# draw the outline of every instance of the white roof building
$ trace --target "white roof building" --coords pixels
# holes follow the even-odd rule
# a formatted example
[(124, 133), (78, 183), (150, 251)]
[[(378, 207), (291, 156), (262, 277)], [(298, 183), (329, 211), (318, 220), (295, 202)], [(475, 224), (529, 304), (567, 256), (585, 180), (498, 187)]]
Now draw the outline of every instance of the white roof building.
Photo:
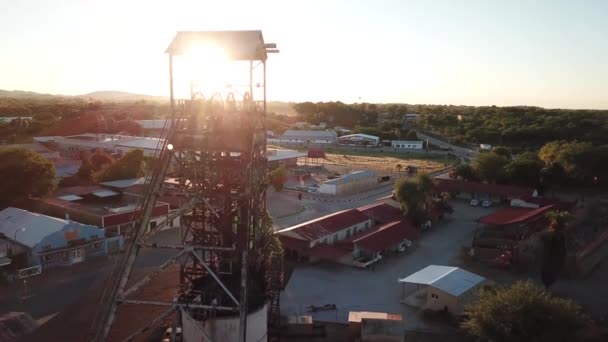
[(286, 130), (281, 137), (281, 140), (292, 142), (317, 143), (335, 143), (337, 140), (337, 133), (332, 130), (325, 131), (305, 130)]
[(357, 144), (366, 143), (372, 145), (378, 145), (380, 142), (380, 138), (377, 136), (370, 135), (366, 134), (359, 133), (355, 134), (344, 135), (338, 138), (339, 143), (352, 144)]
[(91, 151), (97, 149), (102, 149), (118, 153), (125, 153), (135, 149), (142, 149), (145, 155), (153, 155), (158, 147), (162, 145), (162, 139), (151, 137), (142, 137), (112, 134), (102, 134), (87, 133), (83, 134), (63, 137), (59, 136), (47, 137), (34, 137), (34, 141), (44, 144), (54, 143), (60, 151), (64, 153), (69, 152), (77, 156), (79, 151), (86, 150)]
[[(416, 305), (435, 310), (440, 310), (447, 309), (453, 313), (457, 314), (461, 313), (466, 303), (471, 300), (474, 289), (485, 283), (486, 279), (480, 276), (457, 267), (434, 265), (430, 265), (425, 268), (405, 278), (398, 279), (398, 282), (404, 285), (404, 302), (411, 305)], [(426, 285), (422, 291), (418, 290), (413, 295), (405, 296), (405, 284)], [(421, 292), (426, 292), (426, 303), (421, 303), (419, 300)]]

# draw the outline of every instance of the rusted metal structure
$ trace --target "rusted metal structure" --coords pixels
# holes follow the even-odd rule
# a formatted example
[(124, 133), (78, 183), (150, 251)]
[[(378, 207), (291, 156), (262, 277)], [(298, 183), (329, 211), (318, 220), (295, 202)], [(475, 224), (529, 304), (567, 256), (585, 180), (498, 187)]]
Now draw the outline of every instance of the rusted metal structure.
[[(219, 31), (215, 32), (178, 32), (168, 49), (170, 76), (170, 96), (173, 124), (165, 129), (157, 153), (158, 163), (146, 180), (146, 191), (142, 201), (138, 224), (131, 234), (126, 256), (113, 275), (116, 286), (103, 296), (102, 305), (103, 311), (95, 338), (99, 340), (107, 339), (120, 303), (166, 305), (169, 309), (162, 315), (131, 335), (128, 340), (176, 311), (198, 321), (204, 321), (227, 317), (239, 317), (239, 341), (247, 341), (247, 314), (269, 303), (269, 324), (278, 323), (279, 315), (278, 291), (282, 281), (281, 256), (270, 253), (266, 247), (269, 237), (262, 227), (267, 224), (266, 197), (266, 63), (269, 53), (277, 52), (275, 44), (264, 44), (261, 31)], [(221, 49), (228, 59), (247, 64), (249, 83), (230, 87), (227, 93), (218, 92), (206, 97), (190, 82), (190, 99), (177, 101), (175, 94), (174, 60), (176, 56), (187, 54), (197, 46), (211, 46)], [(162, 245), (149, 243), (148, 237), (163, 227), (161, 225), (149, 230), (148, 223), (151, 211), (163, 190), (161, 185), (168, 174), (180, 181), (179, 193), (190, 200), (172, 215), (181, 217), (181, 245)], [(172, 263), (180, 263), (180, 290), (175, 302), (165, 303), (130, 300), (129, 296)], [(141, 247), (177, 249), (177, 255), (160, 266), (158, 270), (135, 282), (130, 288), (125, 288), (138, 251)], [(212, 341), (214, 337), (202, 331), (206, 340)], [(203, 54), (201, 60), (196, 62), (205, 63)]]

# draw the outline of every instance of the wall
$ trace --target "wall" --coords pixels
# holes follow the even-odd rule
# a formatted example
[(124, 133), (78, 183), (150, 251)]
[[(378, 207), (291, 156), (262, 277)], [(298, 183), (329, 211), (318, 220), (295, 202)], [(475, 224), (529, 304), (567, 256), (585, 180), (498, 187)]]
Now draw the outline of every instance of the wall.
[[(204, 327), (199, 321), (195, 320), (186, 312), (182, 309), (182, 333), (184, 342), (192, 342), (231, 341), (238, 341), (239, 327), (239, 319), (238, 315), (228, 318), (221, 318), (205, 321)], [(249, 314), (247, 320), (247, 342), (267, 342), (267, 318), (268, 316), (267, 305), (265, 305), (257, 311)], [(203, 329), (212, 340), (207, 339), (201, 331)]]
[[(427, 301), (424, 308), (438, 311), (443, 310), (446, 305), (449, 311), (454, 314), (459, 314), (463, 308), (457, 297), (455, 297), (439, 289), (435, 288), (431, 286), (427, 286)], [(437, 299), (432, 298), (432, 294), (438, 295)]]
[(337, 191), (337, 188), (335, 184), (321, 184), (318, 191), (321, 193), (327, 194), (336, 195)]
[[(348, 227), (332, 234), (326, 236), (320, 239), (312, 241), (310, 245), (311, 248), (325, 241), (325, 243), (330, 245), (334, 243), (334, 236), (337, 236), (337, 241), (343, 240), (343, 239), (347, 238), (347, 230), (351, 230), (350, 236), (356, 235), (357, 233), (362, 232), (371, 228), (372, 224), (370, 218), (364, 221)], [(366, 222), (367, 224), (367, 229), (366, 226)]]

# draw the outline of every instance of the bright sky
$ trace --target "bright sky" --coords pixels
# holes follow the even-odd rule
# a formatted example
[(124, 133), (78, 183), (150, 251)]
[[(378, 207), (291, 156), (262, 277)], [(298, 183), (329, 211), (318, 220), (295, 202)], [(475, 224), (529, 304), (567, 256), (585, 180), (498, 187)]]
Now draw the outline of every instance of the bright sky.
[(416, 0), (338, 0), (276, 1), (254, 0), (98, 0), (6, 0), (9, 4), (0, 9), (0, 89), (69, 94), (80, 94), (100, 90), (118, 90), (155, 95), (168, 95), (168, 74), (166, 48), (177, 30), (262, 29), (266, 42), (276, 42), (282, 53), (271, 56), (268, 66), (268, 95), (271, 100), (298, 101), (390, 102), (485, 105), (531, 105), (568, 108), (608, 108), (608, 0), (581, 0), (577, 1), (481, 0), (424, 1)]

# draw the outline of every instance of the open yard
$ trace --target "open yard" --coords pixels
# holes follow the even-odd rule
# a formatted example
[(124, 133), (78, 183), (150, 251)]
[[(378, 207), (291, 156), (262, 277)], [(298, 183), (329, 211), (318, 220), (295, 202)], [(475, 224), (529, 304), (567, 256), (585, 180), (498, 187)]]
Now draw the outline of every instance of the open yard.
[(397, 166), (398, 164), (402, 166), (403, 170), (409, 165), (417, 167), (420, 172), (425, 172), (429, 173), (440, 169), (444, 167), (444, 159), (438, 159), (433, 160), (429, 159), (424, 159), (410, 158), (410, 156), (406, 154), (397, 154), (393, 156), (387, 156), (381, 153), (374, 155), (336, 154), (326, 154), (325, 164), (331, 164), (348, 166), (354, 169), (372, 169), (383, 172), (391, 171), (392, 172), (397, 171)]

